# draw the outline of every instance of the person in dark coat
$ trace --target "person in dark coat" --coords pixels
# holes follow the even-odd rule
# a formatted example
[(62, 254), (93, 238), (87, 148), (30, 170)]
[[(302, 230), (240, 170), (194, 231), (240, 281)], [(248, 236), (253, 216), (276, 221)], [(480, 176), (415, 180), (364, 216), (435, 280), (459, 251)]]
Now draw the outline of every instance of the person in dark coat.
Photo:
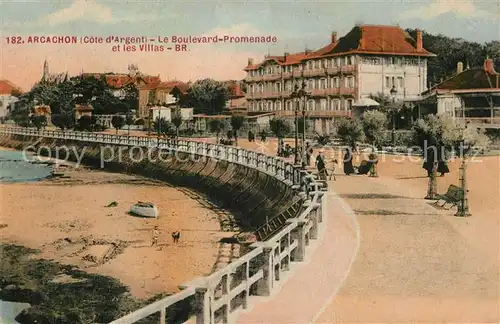
[(355, 172), (352, 161), (353, 158), (351, 150), (348, 148), (346, 148), (345, 151), (343, 164), (344, 168), (344, 173), (347, 175), (354, 174)]
[(431, 146), (427, 148), (427, 149), (424, 153), (424, 162), (422, 167), (427, 171), (427, 176), (430, 177), (432, 173), (435, 161), (436, 162), (438, 162), (438, 154), (437, 150), (435, 146)]
[(321, 150), (316, 158), (316, 166), (318, 170), (319, 178), (322, 180), (327, 180), (328, 172), (327, 174), (325, 159), (323, 150)]
[(441, 148), (439, 157), (438, 158), (438, 163), (437, 172), (439, 172), (441, 177), (443, 177), (445, 174), (450, 172), (450, 171), (447, 164), (447, 160), (446, 153), (444, 148)]
[(309, 141), (308, 143), (307, 141), (305, 150), (306, 152), (306, 162), (309, 167), (311, 159), (313, 152), (313, 148), (311, 147)]

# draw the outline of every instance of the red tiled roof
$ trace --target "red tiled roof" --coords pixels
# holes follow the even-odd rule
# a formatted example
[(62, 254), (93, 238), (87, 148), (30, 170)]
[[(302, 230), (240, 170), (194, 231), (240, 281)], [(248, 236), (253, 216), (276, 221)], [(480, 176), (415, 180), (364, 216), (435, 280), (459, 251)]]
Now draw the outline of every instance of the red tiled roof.
[(0, 95), (7, 95), (18, 94), (22, 93), (22, 90), (11, 82), (7, 80), (0, 80)]
[(229, 93), (229, 99), (234, 99), (241, 98), (245, 97), (245, 93), (242, 91), (240, 83), (237, 81), (226, 81), (228, 82), (223, 82), (224, 85), (227, 89)]
[(159, 83), (155, 88), (160, 89), (172, 90), (176, 87), (184, 94), (186, 94), (188, 91), (190, 87), (190, 85), (180, 81), (174, 80), (172, 81), (168, 81)]
[(100, 77), (104, 76), (107, 84), (109, 86), (116, 89), (119, 89), (126, 86), (130, 84), (140, 84), (142, 83), (149, 86), (155, 86), (162, 82), (159, 76), (154, 76), (140, 75), (133, 77), (126, 74), (101, 73), (84, 73), (83, 76), (88, 77), (92, 76), (96, 78), (100, 78)]
[(436, 56), (424, 49), (418, 51), (416, 41), (407, 34), (401, 27), (397, 26), (369, 25), (361, 25), (355, 27), (347, 34), (334, 43), (331, 43), (317, 50), (307, 53), (303, 52), (287, 55), (285, 60), (285, 56), (267, 56), (261, 63), (249, 65), (243, 70), (251, 70), (256, 69), (266, 62), (272, 60), (280, 65), (297, 64), (304, 60), (313, 58), (353, 54), (395, 55), (420, 56)]
[(426, 91), (424, 94), (435, 92), (441, 93), (457, 91), (461, 92), (468, 90), (479, 92), (484, 91), (500, 91), (500, 73), (496, 72), (493, 66), (493, 61), (490, 59), (486, 59), (483, 66), (484, 67), (471, 69), (467, 70), (448, 79)]

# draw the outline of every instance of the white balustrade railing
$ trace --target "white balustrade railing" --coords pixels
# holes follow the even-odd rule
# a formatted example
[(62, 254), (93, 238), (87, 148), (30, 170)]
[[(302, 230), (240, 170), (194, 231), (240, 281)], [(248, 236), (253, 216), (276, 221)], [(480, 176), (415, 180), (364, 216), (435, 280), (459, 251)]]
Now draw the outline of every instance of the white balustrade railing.
[(303, 212), (297, 217), (288, 219), (285, 226), (277, 233), (267, 240), (250, 245), (251, 251), (223, 268), (208, 276), (196, 279), (181, 286), (180, 292), (155, 302), (114, 321), (109, 324), (131, 324), (156, 313), (160, 314), (159, 324), (165, 324), (169, 307), (187, 298), (195, 297), (196, 307), (196, 323), (210, 324), (219, 322), (230, 323), (235, 322), (240, 310), (248, 308), (253, 295), (263, 296), (270, 295), (272, 291), (278, 287), (293, 264), (304, 260), (310, 240), (317, 239), (323, 218), (323, 192), (322, 184), (316, 181), (314, 176), (282, 159), (251, 151), (229, 146), (217, 145), (200, 142), (174, 139), (160, 139), (143, 136), (127, 136), (97, 133), (69, 131), (37, 130), (33, 128), (11, 127), (0, 127), (0, 134), (30, 136), (108, 144), (146, 147), (167, 149), (183, 153), (200, 155), (239, 164), (264, 172), (298, 191), (298, 195), (304, 198)]

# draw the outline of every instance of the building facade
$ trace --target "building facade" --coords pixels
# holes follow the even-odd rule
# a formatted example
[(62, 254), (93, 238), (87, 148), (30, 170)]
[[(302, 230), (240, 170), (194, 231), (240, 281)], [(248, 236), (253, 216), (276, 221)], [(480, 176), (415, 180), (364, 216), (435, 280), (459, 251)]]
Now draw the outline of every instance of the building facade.
[(17, 96), (19, 96), (22, 92), (20, 88), (16, 86), (8, 80), (0, 80), (0, 118), (4, 117), (8, 114), (9, 110), (8, 109), (10, 105), (15, 103), (18, 99)]
[[(362, 25), (354, 27), (345, 37), (337, 39), (337, 34), (333, 31), (329, 44), (315, 51), (308, 50), (294, 54), (286, 53), (282, 56), (266, 56), (262, 62), (256, 64), (250, 58), (246, 67), (247, 99), (248, 112), (274, 112), (279, 116), (293, 116), (297, 105), (304, 106), (310, 124), (315, 131), (325, 133), (331, 132), (331, 124), (335, 117), (351, 116), (353, 107), (362, 105), (363, 99), (379, 93), (389, 94), (392, 89), (396, 89), (395, 100), (405, 100), (418, 97), (427, 87), (427, 59), (435, 55), (423, 48), (422, 31), (417, 31), (416, 41), (398, 26), (385, 26)], [(303, 100), (291, 98), (295, 85), (301, 86), (305, 82), (309, 96)]]

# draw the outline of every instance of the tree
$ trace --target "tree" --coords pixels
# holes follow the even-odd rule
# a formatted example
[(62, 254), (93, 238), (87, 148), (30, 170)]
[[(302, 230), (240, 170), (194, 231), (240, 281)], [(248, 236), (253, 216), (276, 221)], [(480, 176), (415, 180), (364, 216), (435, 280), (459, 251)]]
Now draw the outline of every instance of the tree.
[(175, 128), (176, 132), (176, 137), (179, 137), (179, 129), (181, 126), (183, 122), (183, 120), (181, 110), (180, 108), (175, 108), (174, 110), (173, 108), (173, 113), (171, 119), (171, 121)]
[(39, 130), (47, 126), (47, 120), (46, 116), (42, 116), (44, 115), (40, 116), (32, 116), (31, 119), (32, 124)]
[(116, 134), (118, 134), (118, 130), (122, 128), (125, 124), (125, 120), (122, 116), (118, 115), (114, 115), (116, 116), (113, 116), (111, 122), (113, 126), (116, 130)]
[[(405, 114), (409, 108), (401, 102), (393, 100), (390, 95), (385, 94), (378, 92), (380, 93), (372, 94), (371, 93), (370, 98), (378, 102), (379, 106), (375, 109), (382, 112), (388, 117), (386, 118), (391, 120), (392, 129), (396, 129), (396, 119), (404, 110)], [(383, 125), (387, 125), (387, 122)]]
[(238, 146), (238, 132), (243, 126), (245, 122), (245, 117), (240, 115), (232, 115), (231, 118), (230, 123), (232, 128), (233, 134), (235, 141), (235, 145)]
[(276, 118), (271, 119), (269, 123), (270, 129), (273, 133), (278, 139), (278, 156), (281, 156), (282, 152), (281, 151), (283, 144), (283, 140), (285, 137), (290, 131), (290, 124), (287, 122), (282, 118), (278, 118), (274, 117)]
[(65, 113), (61, 113), (63, 114), (56, 114), (51, 116), (52, 124), (57, 127), (61, 128), (63, 131), (70, 128), (74, 126), (73, 119), (71, 116)]
[[(489, 144), (489, 139), (485, 132), (474, 127), (466, 127), (466, 125), (456, 123), (451, 117), (443, 115), (429, 115), (424, 118), (416, 121), (412, 128), (412, 135), (414, 144), (424, 150), (432, 145), (450, 151), (457, 151), (463, 154), (468, 155), (472, 151), (476, 149), (486, 149)], [(465, 151), (462, 145), (463, 143), (467, 149)]]
[(363, 113), (361, 120), (366, 138), (375, 147), (379, 147), (383, 144), (387, 120), (386, 114), (382, 112), (375, 110), (371, 110)]
[(216, 134), (216, 143), (218, 144), (219, 142), (220, 134), (226, 130), (229, 126), (229, 125), (226, 119), (222, 119), (216, 118), (210, 120), (208, 125), (211, 132)]
[(357, 142), (362, 142), (365, 138), (363, 127), (359, 119), (353, 118), (349, 118), (343, 117), (345, 118), (340, 118), (337, 122), (337, 134), (344, 144), (349, 145), (354, 148)]
[(165, 119), (164, 117), (158, 118), (158, 116), (153, 124), (154, 129), (157, 133), (169, 135), (169, 136), (176, 133), (175, 132), (173, 124)]
[(129, 112), (126, 116), (125, 121), (125, 123), (128, 127), (128, 135), (130, 135), (130, 126), (133, 125), (134, 125), (135, 120), (133, 115), (130, 113)]
[(78, 125), (80, 129), (81, 130), (92, 131), (96, 121), (95, 117), (93, 116), (83, 115), (78, 121)]
[(228, 99), (228, 92), (226, 87), (224, 87), (222, 83), (211, 79), (197, 80), (188, 91), (189, 98), (194, 108), (195, 113), (202, 113), (215, 115), (222, 112)]

